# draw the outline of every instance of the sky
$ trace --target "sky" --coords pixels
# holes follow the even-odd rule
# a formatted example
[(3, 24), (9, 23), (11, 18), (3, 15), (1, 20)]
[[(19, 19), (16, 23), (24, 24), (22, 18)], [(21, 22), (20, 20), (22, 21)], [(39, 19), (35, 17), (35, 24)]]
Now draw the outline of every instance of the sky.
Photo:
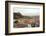
[(40, 15), (40, 8), (24, 8), (20, 7), (22, 8), (18, 7), (14, 7), (13, 10), (16, 14), (17, 13), (19, 12), (23, 15), (28, 16), (35, 16)]

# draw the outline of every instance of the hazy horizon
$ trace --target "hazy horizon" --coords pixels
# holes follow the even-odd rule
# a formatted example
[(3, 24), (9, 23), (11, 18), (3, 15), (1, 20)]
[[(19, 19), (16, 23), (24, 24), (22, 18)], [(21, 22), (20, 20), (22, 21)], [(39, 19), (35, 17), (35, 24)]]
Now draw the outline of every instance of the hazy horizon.
[(12, 10), (16, 13), (20, 13), (25, 16), (39, 16), (40, 14), (40, 9), (38, 8), (15, 8)]

